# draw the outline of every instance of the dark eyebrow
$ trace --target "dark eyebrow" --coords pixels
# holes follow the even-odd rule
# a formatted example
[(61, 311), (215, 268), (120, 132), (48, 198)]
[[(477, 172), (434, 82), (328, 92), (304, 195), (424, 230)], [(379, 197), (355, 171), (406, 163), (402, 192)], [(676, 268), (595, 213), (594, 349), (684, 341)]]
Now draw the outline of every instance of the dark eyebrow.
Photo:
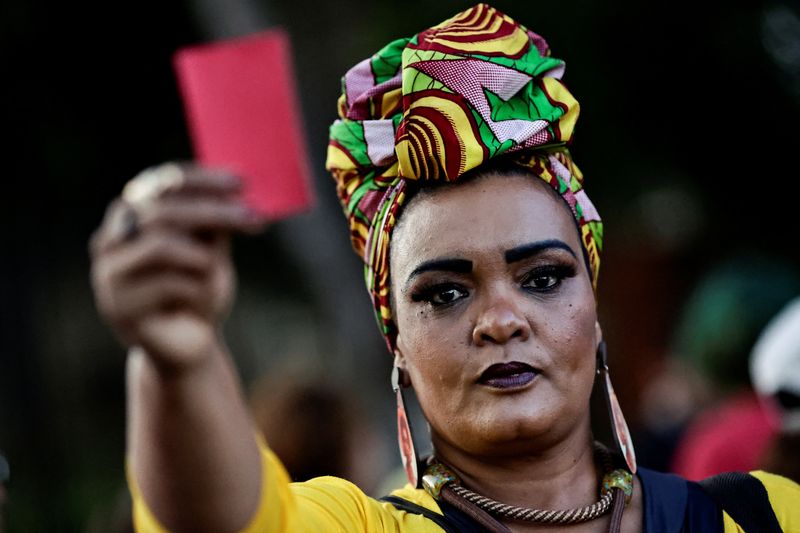
[(578, 258), (569, 245), (562, 241), (557, 239), (551, 239), (540, 241), (523, 245), (507, 250), (504, 255), (507, 263), (513, 263), (527, 258), (552, 248), (562, 249), (570, 253), (576, 259)]
[(468, 273), (472, 271), (472, 262), (468, 260), (447, 258), (445, 259), (437, 259), (424, 262), (415, 268), (410, 274), (408, 278), (407, 283), (417, 276), (425, 272), (432, 271), (442, 271), (462, 273)]

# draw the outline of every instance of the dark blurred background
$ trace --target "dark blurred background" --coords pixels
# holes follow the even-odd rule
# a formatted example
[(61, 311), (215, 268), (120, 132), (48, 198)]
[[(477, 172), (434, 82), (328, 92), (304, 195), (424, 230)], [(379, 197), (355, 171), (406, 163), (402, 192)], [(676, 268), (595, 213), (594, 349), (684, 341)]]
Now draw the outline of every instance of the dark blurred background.
[[(341, 74), (394, 38), (411, 35), (472, 5), (461, 1), (348, 1), (188, 0), (181, 2), (27, 2), (7, 0), (0, 7), (2, 123), (6, 138), (0, 275), (0, 450), (12, 465), (5, 527), (11, 533), (111, 531), (114, 513), (124, 495), (124, 354), (95, 314), (88, 279), (87, 241), (108, 203), (140, 169), (165, 160), (192, 158), (170, 61), (177, 47), (245, 34), (280, 24), (290, 33), (318, 202), (316, 211), (278, 224), (263, 236), (239, 240), (235, 251), (241, 280), (237, 303), (227, 329), (245, 383), (294, 362), (355, 393), (362, 406), (360, 416), (375, 427), (389, 458), (376, 462), (374, 476), (394, 466), (394, 420), (388, 374), (391, 362), (379, 337), (331, 181), (323, 169), (328, 125), (334, 118)], [(572, 152), (587, 177), (587, 189), (607, 224), (599, 303), (618, 394), (634, 428), (644, 424), (643, 397), (674, 349), (675, 324), (690, 290), (707, 269), (733, 255), (770, 257), (796, 271), (800, 261), (796, 240), (798, 125), (800, 118), (800, 9), (794, 2), (659, 2), (581, 0), (557, 2), (496, 1), (493, 5), (547, 38), (555, 56), (567, 60), (566, 82), (583, 107)], [(642, 464), (658, 464), (664, 458), (642, 452)]]

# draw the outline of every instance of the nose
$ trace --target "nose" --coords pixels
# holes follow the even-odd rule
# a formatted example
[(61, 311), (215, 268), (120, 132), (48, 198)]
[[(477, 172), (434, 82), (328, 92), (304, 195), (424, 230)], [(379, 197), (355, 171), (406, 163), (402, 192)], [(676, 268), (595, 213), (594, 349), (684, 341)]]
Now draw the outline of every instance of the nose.
[(530, 325), (523, 313), (510, 298), (503, 298), (495, 299), (484, 309), (478, 317), (473, 330), (473, 343), (479, 347), (487, 344), (504, 344), (513, 339), (524, 341), (528, 339), (531, 333)]

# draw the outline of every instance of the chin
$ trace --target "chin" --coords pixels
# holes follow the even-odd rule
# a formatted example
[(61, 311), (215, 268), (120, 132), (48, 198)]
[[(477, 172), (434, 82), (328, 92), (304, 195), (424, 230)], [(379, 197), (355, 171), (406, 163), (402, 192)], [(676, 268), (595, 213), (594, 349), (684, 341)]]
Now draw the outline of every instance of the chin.
[(480, 435), (479, 439), (486, 443), (487, 447), (495, 451), (500, 451), (504, 454), (514, 454), (521, 450), (530, 450), (532, 445), (536, 448), (536, 443), (545, 440), (550, 440), (557, 427), (559, 418), (556, 412), (549, 410), (543, 410), (531, 409), (529, 404), (518, 408), (502, 405), (497, 409), (489, 409), (473, 420), (479, 424), (473, 429)]

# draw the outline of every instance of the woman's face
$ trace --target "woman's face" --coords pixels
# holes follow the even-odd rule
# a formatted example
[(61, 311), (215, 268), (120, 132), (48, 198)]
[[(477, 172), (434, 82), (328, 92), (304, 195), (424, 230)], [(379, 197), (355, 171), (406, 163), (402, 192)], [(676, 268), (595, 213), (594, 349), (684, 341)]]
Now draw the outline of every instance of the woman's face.
[(412, 198), (393, 234), (390, 263), (397, 327), (397, 363), (406, 369), (431, 427), (434, 445), (446, 444), (474, 454), (512, 454), (531, 449), (532, 442), (545, 446), (563, 439), (577, 428), (589, 429), (589, 400), (595, 372), (595, 352), (600, 339), (595, 300), (574, 221), (565, 204), (539, 178), (523, 175), (491, 175), (457, 186), (446, 186)]

